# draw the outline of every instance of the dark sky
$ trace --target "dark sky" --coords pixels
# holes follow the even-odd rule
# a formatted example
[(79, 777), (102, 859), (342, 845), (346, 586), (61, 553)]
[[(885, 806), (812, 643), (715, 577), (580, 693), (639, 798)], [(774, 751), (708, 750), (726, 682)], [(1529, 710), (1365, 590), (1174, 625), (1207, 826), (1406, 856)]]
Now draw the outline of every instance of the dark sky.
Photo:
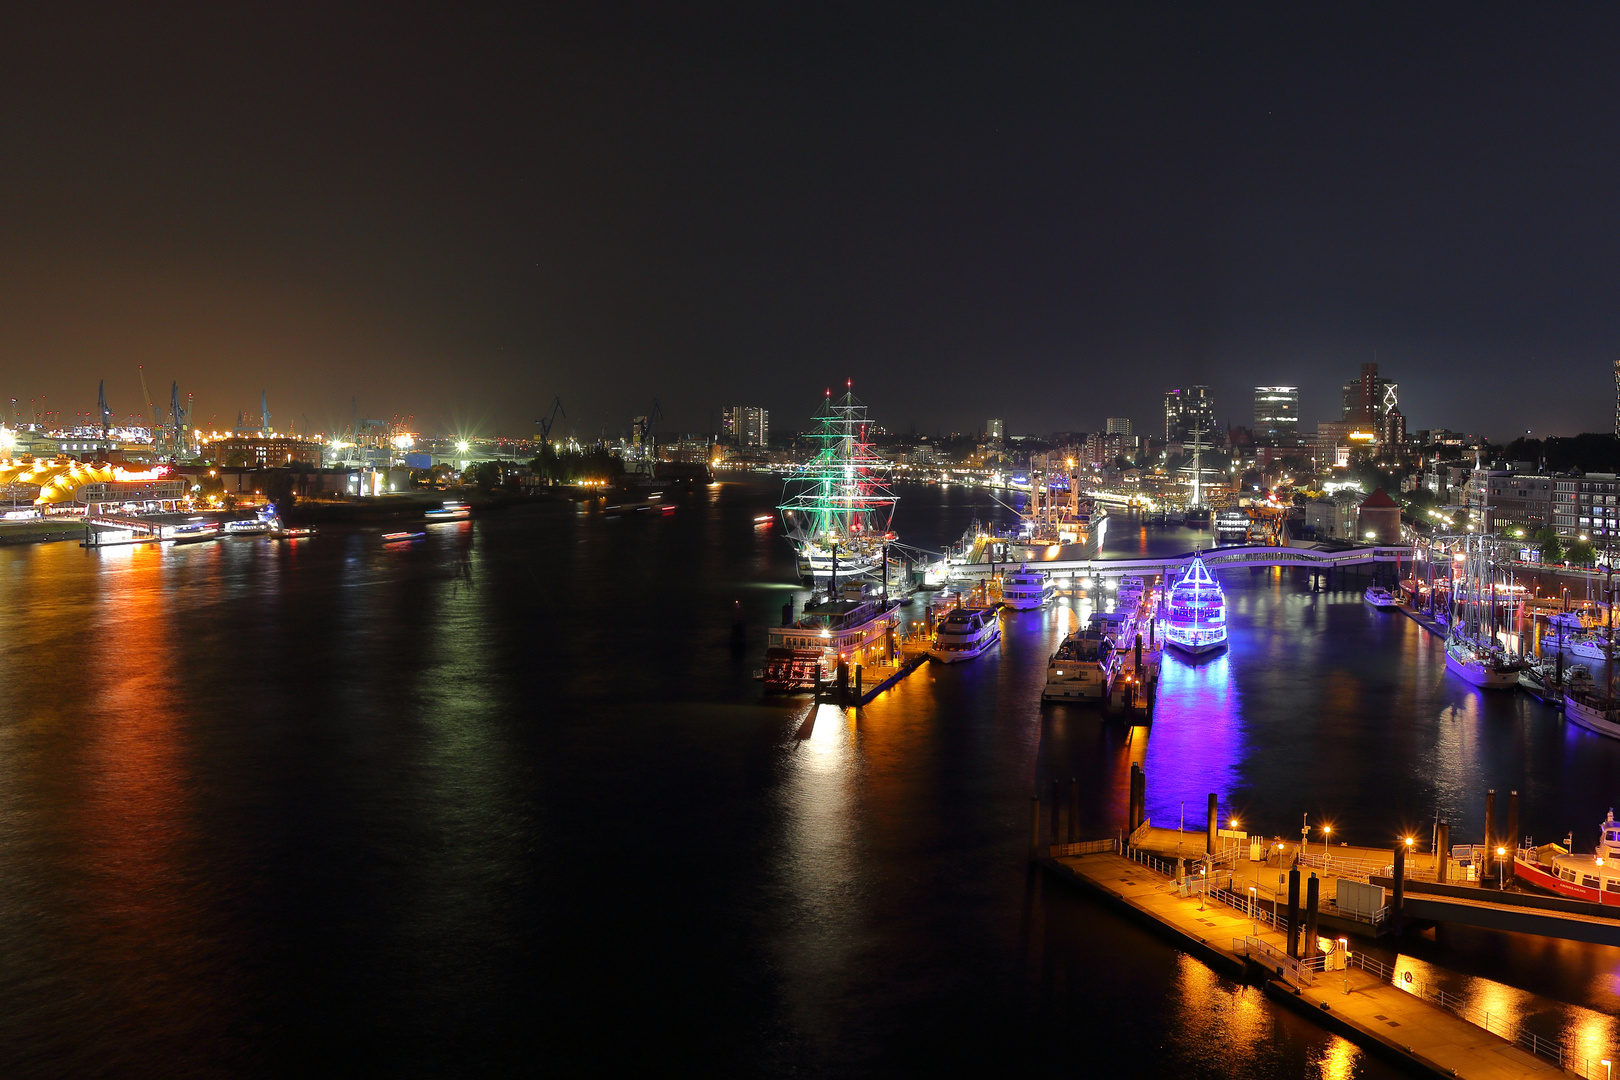
[(364, 417), (413, 414), (424, 431), (525, 431), (559, 394), (578, 433), (616, 432), (658, 397), (671, 428), (706, 429), (725, 403), (766, 404), (777, 430), (801, 427), (824, 387), (847, 378), (890, 427), (975, 428), (995, 414), (1015, 432), (1098, 427), (1108, 414), (1153, 424), (1164, 387), (1210, 382), (1221, 419), (1246, 424), (1255, 382), (1300, 383), (1306, 421), (1337, 416), (1337, 386), (1373, 356), (1399, 384), (1410, 425), (1477, 429), (1497, 438), (1612, 427), (1612, 358), (1620, 353), (1620, 21), (1601, 5), (1429, 8), (1294, 5), (1234, 15), (1223, 6), (1060, 5), (567, 5), (551, 7), (210, 5), (9, 6), (0, 20), (0, 390), (89, 413), (101, 377), (119, 414), (138, 408), (137, 363), (164, 400), (172, 378), (224, 423), (268, 389), (278, 427), (344, 423), (354, 396)]

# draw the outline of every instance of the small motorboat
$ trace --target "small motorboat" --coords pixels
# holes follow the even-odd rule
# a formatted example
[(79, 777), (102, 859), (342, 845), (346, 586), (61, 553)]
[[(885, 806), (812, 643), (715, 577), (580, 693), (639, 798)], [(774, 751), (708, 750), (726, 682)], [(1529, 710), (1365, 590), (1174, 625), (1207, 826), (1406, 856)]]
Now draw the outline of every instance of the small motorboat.
[(1364, 591), (1364, 601), (1375, 608), (1382, 610), (1391, 610), (1398, 608), (1398, 602), (1394, 595), (1387, 589), (1378, 585), (1371, 585)]
[(391, 545), (409, 543), (425, 539), (427, 534), (423, 532), (392, 532), (381, 535), (383, 543)]

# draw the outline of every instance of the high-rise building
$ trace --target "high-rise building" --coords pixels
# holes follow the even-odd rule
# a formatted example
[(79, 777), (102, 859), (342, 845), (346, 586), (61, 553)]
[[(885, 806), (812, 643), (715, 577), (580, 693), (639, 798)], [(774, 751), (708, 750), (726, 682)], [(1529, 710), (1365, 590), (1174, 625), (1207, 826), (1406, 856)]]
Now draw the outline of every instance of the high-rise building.
[(1256, 440), (1263, 443), (1287, 445), (1297, 444), (1299, 440), (1299, 392), (1296, 386), (1257, 386), (1254, 392), (1254, 418), (1252, 431)]
[(1133, 435), (1132, 422), (1129, 418), (1109, 417), (1106, 421), (1105, 434), (1110, 435)]
[(1615, 375), (1616, 399), (1615, 426), (1615, 435), (1620, 438), (1620, 359), (1616, 359), (1614, 363)]
[(1362, 430), (1381, 432), (1385, 429), (1388, 411), (1397, 405), (1397, 384), (1379, 376), (1377, 363), (1362, 363), (1360, 377), (1343, 385), (1343, 420), (1362, 425)]
[(1165, 437), (1168, 442), (1185, 442), (1194, 431), (1202, 431), (1207, 436), (1214, 428), (1213, 400), (1207, 385), (1194, 385), (1183, 388), (1168, 390), (1165, 395)]
[(735, 446), (765, 448), (769, 447), (769, 433), (768, 410), (760, 407), (732, 406), (725, 409), (723, 415), (724, 440)]
[(999, 418), (993, 418), (988, 421), (987, 430), (987, 435), (989, 439), (1004, 439), (1004, 421)]

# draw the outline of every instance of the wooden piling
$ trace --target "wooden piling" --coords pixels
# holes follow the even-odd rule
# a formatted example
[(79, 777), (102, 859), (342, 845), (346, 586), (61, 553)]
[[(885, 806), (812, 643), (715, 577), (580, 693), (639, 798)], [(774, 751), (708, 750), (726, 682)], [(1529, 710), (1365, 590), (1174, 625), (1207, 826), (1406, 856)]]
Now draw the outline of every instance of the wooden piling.
[(1507, 849), (1506, 858), (1502, 865), (1503, 881), (1514, 879), (1515, 873), (1514, 854), (1521, 842), (1519, 834), (1519, 794), (1517, 790), (1510, 790), (1508, 808), (1508, 815), (1505, 844), (1500, 845)]
[(1304, 935), (1300, 950), (1301, 958), (1309, 958), (1317, 954), (1318, 917), (1320, 898), (1320, 881), (1316, 873), (1312, 872), (1306, 884), (1306, 903), (1304, 925)]
[[(1496, 842), (1494, 825), (1495, 819), (1495, 802), (1496, 794), (1495, 789), (1489, 789), (1486, 796), (1484, 838), (1484, 845), (1486, 853), (1486, 868), (1494, 867)], [(1480, 875), (1482, 881), (1487, 875), (1486, 870), (1482, 869)], [(1490, 873), (1490, 877), (1494, 878), (1494, 873)]]
[(1394, 846), (1393, 865), (1393, 883), (1390, 924), (1392, 934), (1399, 936), (1402, 930), (1402, 922), (1404, 898), (1404, 888), (1406, 857), (1406, 844), (1399, 843)]
[(1300, 887), (1301, 883), (1300, 872), (1297, 866), (1290, 870), (1288, 880), (1289, 890), (1287, 936), (1287, 954), (1297, 959), (1299, 955), (1300, 921)]
[(1208, 804), (1206, 830), (1206, 855), (1213, 857), (1216, 850), (1217, 820), (1217, 793), (1208, 793)]
[(1436, 881), (1443, 884), (1448, 882), (1448, 864), (1450, 852), (1449, 821), (1440, 821), (1437, 825), (1436, 834), (1437, 838), (1435, 855), (1436, 859)]

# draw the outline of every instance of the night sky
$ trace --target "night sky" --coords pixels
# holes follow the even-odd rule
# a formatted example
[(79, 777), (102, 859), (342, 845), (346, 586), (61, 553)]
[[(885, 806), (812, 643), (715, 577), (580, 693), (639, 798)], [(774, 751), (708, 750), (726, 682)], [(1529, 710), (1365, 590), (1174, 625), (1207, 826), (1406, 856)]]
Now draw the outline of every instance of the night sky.
[(278, 428), (346, 425), (352, 395), (365, 418), (412, 414), (424, 432), (526, 432), (559, 394), (576, 434), (616, 434), (658, 397), (669, 429), (708, 430), (726, 403), (767, 405), (776, 432), (803, 426), (824, 387), (848, 379), (891, 428), (969, 429), (1002, 415), (1011, 433), (1096, 428), (1111, 414), (1153, 429), (1166, 386), (1210, 382), (1221, 421), (1248, 424), (1254, 383), (1300, 383), (1306, 428), (1338, 414), (1338, 386), (1371, 358), (1400, 385), (1409, 426), (1460, 428), (1502, 438), (1613, 427), (1612, 359), (1620, 353), (1620, 18), (1601, 6), (1429, 8), (1296, 5), (1236, 15), (1215, 6), (1003, 5), (585, 5), (335, 7), (11, 4), (0, 18), (0, 391), (71, 412), (93, 412), (98, 378), (121, 416), (139, 409), (138, 363), (163, 401), (173, 378), (198, 395), (199, 419), (229, 423), (267, 388)]

